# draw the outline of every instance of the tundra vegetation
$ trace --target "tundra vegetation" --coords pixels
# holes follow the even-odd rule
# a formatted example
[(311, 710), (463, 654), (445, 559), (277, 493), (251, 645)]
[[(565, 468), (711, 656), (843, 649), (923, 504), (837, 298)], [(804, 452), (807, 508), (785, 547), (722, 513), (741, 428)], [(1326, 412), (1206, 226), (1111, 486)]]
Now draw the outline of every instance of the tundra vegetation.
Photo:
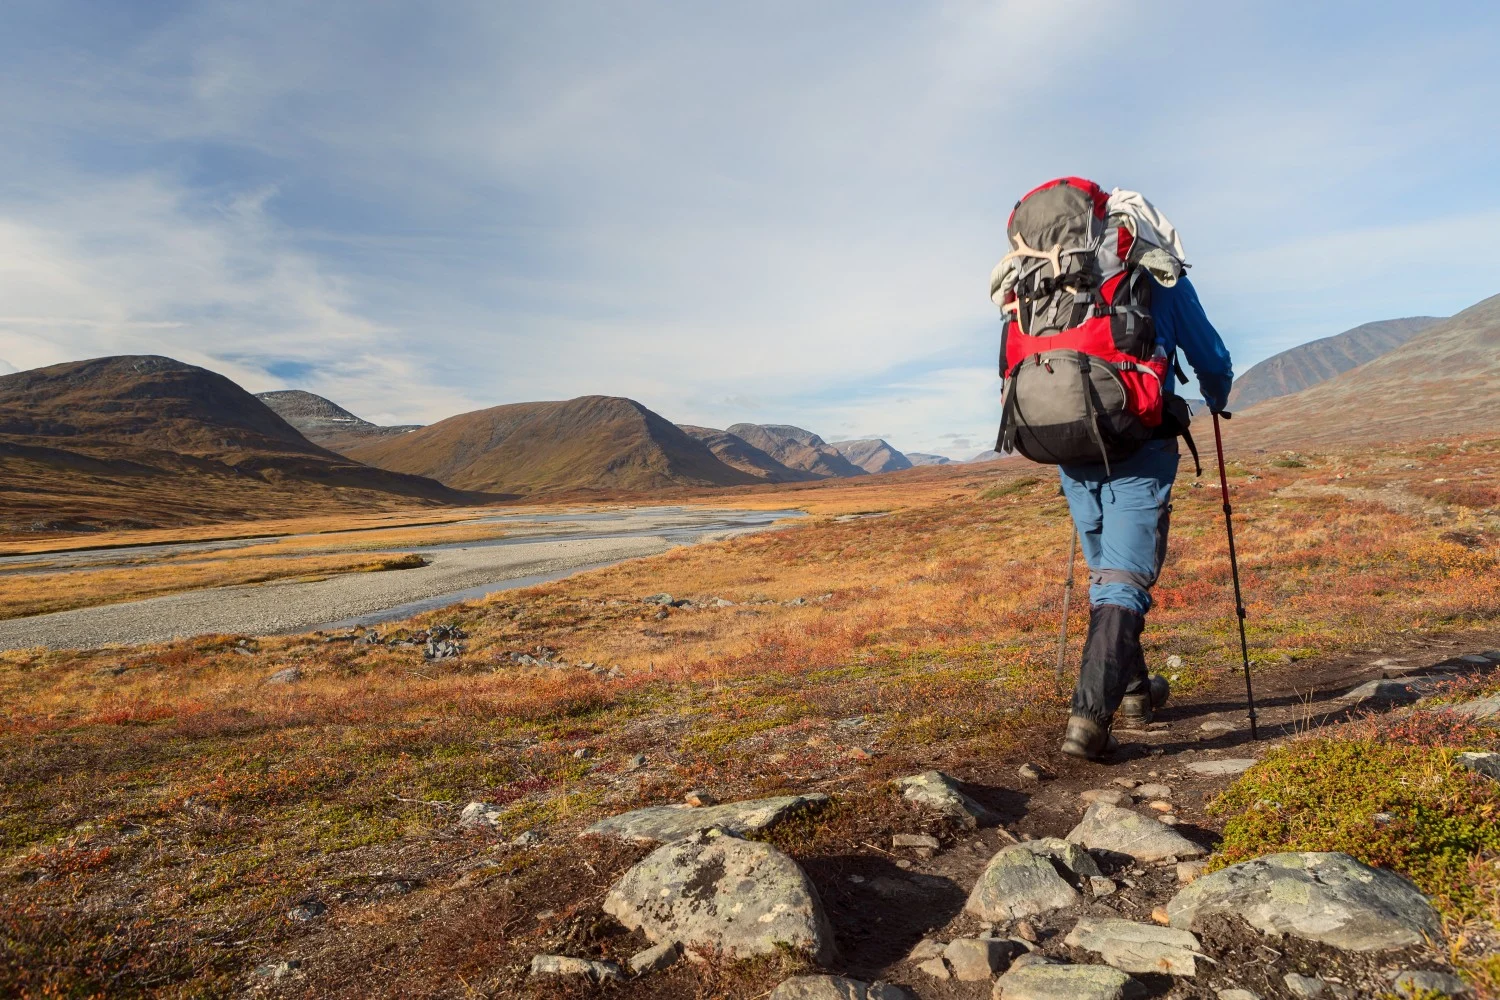
[[(816, 874), (829, 858), (871, 853), (905, 807), (887, 780), (933, 767), (1017, 766), (1060, 731), (1070, 685), (1053, 674), (1069, 522), (1053, 479), (1030, 466), (998, 462), (733, 494), (728, 505), (802, 506), (814, 516), (786, 529), (673, 551), (382, 627), (377, 642), (349, 634), (198, 638), (150, 647), (0, 652), (0, 993), (21, 996), (205, 996), (237, 991), (291, 953), (309, 957), (298, 990), (366, 996), (526, 994), (530, 955), (559, 948), (622, 958), (598, 910), (605, 889), (645, 849), (573, 838), (592, 819), (706, 788), (723, 800), (791, 790), (832, 792), (832, 807), (777, 829), (772, 837)], [(1263, 681), (1298, 672), (1303, 664), (1417, 636), (1492, 631), (1500, 624), (1500, 440), (1338, 454), (1249, 453), (1231, 466), (1252, 661)], [(1224, 839), (1216, 865), (1279, 849), (1335, 849), (1408, 873), (1443, 908), (1452, 953), (1480, 991), (1500, 988), (1494, 949), (1500, 900), (1494, 790), (1451, 764), (1459, 749), (1496, 749), (1494, 731), (1420, 713), (1327, 726), (1309, 709), (1305, 737), (1287, 743), (1229, 788), (1216, 811)], [(1177, 487), (1169, 564), (1145, 640), (1151, 664), (1181, 656), (1174, 690), (1189, 696), (1240, 670), (1218, 490), (1187, 468)], [(684, 967), (656, 988), (661, 996), (763, 996), (799, 959)], [(465, 632), (460, 655), (427, 660), (422, 645), (392, 642), (439, 623)], [(494, 828), (460, 829), (457, 813), (472, 799), (497, 807)], [(1352, 815), (1392, 815), (1385, 837), (1354, 836)], [(1073, 635), (1086, 628), (1086, 601), (1074, 602)], [(506, 843), (529, 830), (541, 843), (523, 851)], [(690, 605), (643, 601), (661, 593)]]

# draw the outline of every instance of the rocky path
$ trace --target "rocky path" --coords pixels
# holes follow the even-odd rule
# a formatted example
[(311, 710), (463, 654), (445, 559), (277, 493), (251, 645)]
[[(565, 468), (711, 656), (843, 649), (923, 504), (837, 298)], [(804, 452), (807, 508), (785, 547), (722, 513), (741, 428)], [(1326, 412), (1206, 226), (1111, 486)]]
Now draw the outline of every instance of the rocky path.
[[(1103, 766), (1050, 755), (964, 782), (936, 769), (894, 783), (906, 802), (939, 821), (925, 832), (891, 831), (872, 853), (797, 861), (757, 838), (790, 819), (826, 808), (825, 796), (807, 795), (711, 806), (657, 806), (600, 821), (582, 836), (659, 845), (612, 884), (602, 912), (635, 933), (641, 949), (621, 964), (543, 953), (532, 959), (531, 984), (608, 981), (623, 987), (668, 981), (677, 962), (704, 954), (774, 955), (788, 943), (830, 972), (792, 977), (774, 988), (770, 1000), (1111, 1000), (1145, 996), (1229, 1000), (1332, 998), (1466, 994), (1438, 947), (1443, 934), (1435, 908), (1409, 881), (1337, 853), (1275, 853), (1206, 875), (1204, 861), (1217, 839), (1204, 805), (1269, 750), (1313, 724), (1409, 703), (1443, 680), (1500, 666), (1500, 651), (1442, 645), (1442, 640), (1421, 640), (1393, 655), (1352, 654), (1262, 691), (1260, 740), (1251, 742), (1242, 705), (1209, 697), (1169, 707), (1148, 730), (1122, 734), (1128, 746)], [(1490, 698), (1469, 708), (1476, 715), (1500, 715), (1500, 700)], [(1469, 765), (1482, 772), (1500, 760), (1484, 758)]]

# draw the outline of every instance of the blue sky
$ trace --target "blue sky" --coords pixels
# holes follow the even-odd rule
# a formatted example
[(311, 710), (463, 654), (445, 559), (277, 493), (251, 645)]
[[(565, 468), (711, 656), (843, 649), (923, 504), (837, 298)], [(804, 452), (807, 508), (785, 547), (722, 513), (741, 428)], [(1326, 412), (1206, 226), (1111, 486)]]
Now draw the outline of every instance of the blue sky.
[(1500, 290), (1499, 5), (1065, 3), (396, 3), (148, 3), (9, 0), (0, 15), (0, 365), (23, 368), (112, 353), (162, 353), (222, 371), (252, 390), (307, 387), (381, 422), (427, 422), (482, 405), (598, 393), (630, 395), (677, 421), (722, 426), (741, 420), (800, 423), (830, 439), (882, 434), (899, 448), (965, 457), (991, 444), (999, 410), (993, 360), (999, 326), (985, 286), (1015, 197), (1042, 179), (1071, 172), (1147, 193), (1181, 230), (1199, 292), (1242, 369), (1277, 350), (1378, 318), (1454, 312)]

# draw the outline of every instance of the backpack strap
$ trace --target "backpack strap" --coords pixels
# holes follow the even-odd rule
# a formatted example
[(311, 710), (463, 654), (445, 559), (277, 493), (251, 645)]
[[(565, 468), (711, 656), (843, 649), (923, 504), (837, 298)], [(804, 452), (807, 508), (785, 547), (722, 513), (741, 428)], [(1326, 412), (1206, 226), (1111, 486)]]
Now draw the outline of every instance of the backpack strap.
[(1090, 434), (1100, 451), (1107, 479), (1112, 476), (1107, 449), (1100, 433), (1094, 402), (1094, 393), (1092, 381), (1090, 377), (1091, 367), (1088, 354), (1080, 354), (1079, 367), (1083, 384), (1083, 396)]

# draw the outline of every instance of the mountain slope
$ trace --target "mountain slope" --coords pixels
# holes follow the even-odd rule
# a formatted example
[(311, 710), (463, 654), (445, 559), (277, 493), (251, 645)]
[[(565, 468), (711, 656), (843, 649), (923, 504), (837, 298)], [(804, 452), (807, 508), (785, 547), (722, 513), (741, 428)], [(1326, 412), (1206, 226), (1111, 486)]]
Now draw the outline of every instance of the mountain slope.
[(913, 453), (905, 453), (909, 461), (915, 466), (945, 465), (954, 464), (948, 457), (936, 454), (911, 452)]
[(820, 478), (805, 471), (789, 468), (739, 437), (726, 431), (690, 425), (679, 425), (680, 429), (690, 436), (706, 445), (720, 461), (766, 482), (778, 483), (811, 481)]
[(1229, 399), (1229, 411), (1235, 412), (1267, 399), (1297, 392), (1332, 378), (1399, 347), (1413, 337), (1443, 321), (1437, 317), (1411, 317), (1367, 323), (1336, 335), (1313, 341), (1277, 354), (1253, 366), (1235, 380)]
[(532, 494), (587, 490), (644, 491), (683, 486), (743, 485), (763, 480), (719, 461), (708, 447), (636, 401), (618, 397), (588, 396), (566, 401), (509, 404), (461, 414), (398, 437), (372, 439), (349, 449), (350, 456), (378, 467), (435, 478), (455, 488)]
[(362, 419), (322, 396), (301, 390), (281, 390), (255, 394), (260, 400), (310, 440), (330, 450), (341, 453), (350, 447), (369, 438), (394, 436), (418, 429), (421, 425), (380, 426)]
[(1236, 415), (1229, 427), (1236, 438), (1262, 444), (1285, 445), (1405, 441), (1465, 435), (1494, 436), (1500, 421), (1495, 414), (1500, 406), (1500, 298), (1498, 294), (1417, 335), (1400, 347), (1343, 374), (1294, 395), (1267, 401)]
[(895, 449), (882, 439), (859, 439), (854, 440), (831, 442), (830, 446), (836, 450), (852, 463), (872, 474), (910, 469), (914, 466), (907, 456)]
[(817, 435), (798, 427), (787, 425), (761, 425), (746, 423), (738, 423), (728, 428), (728, 432), (746, 441), (788, 467), (810, 473), (819, 478), (846, 477), (866, 474), (865, 470), (851, 462)]
[(86, 527), (190, 523), (317, 510), (321, 504), (383, 506), (413, 502), (471, 502), (476, 500), (429, 480), (369, 468), (314, 445), (252, 395), (222, 375), (162, 356), (121, 356), (74, 362), (0, 376), (0, 532), (56, 522)]

